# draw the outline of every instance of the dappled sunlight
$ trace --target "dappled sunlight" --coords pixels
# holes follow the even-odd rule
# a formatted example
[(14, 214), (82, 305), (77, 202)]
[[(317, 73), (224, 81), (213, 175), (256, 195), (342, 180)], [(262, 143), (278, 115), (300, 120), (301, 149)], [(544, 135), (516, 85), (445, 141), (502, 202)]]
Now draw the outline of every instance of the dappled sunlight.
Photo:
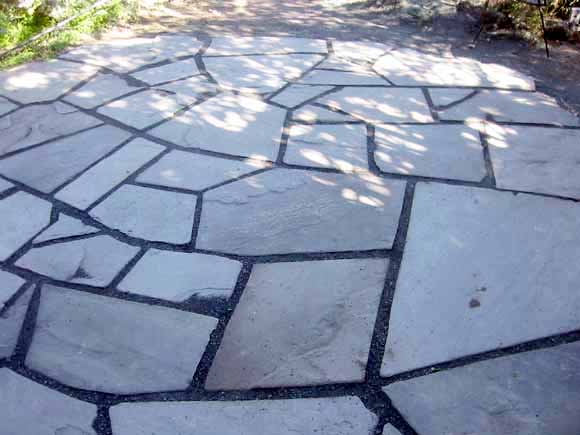
[(281, 53), (308, 52), (325, 54), (327, 50), (326, 44), (324, 40), (317, 40), (301, 38), (287, 38), (264, 36), (249, 37), (227, 36), (218, 37), (214, 37), (211, 44), (205, 54), (207, 56), (224, 56), (254, 54), (272, 54)]

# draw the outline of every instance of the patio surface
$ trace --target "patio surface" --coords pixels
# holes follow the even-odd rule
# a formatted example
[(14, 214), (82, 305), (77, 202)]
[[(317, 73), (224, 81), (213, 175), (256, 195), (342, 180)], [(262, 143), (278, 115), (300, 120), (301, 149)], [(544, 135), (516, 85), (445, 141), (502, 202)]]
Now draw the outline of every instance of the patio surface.
[(177, 33), (108, 41), (71, 50), (52, 61), (29, 64), (0, 74), (0, 421), (2, 435), (253, 435), (260, 434), (579, 435), (580, 423), (580, 122), (548, 96), (535, 91), (534, 80), (510, 69), (448, 54), (426, 54), (396, 45), (280, 37), (201, 37)]

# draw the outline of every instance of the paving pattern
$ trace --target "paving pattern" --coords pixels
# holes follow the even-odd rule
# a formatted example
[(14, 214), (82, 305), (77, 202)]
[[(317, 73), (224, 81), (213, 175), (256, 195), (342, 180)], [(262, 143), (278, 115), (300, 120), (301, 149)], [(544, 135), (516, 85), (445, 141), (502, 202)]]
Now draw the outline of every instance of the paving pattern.
[(533, 79), (500, 66), (375, 43), (260, 37), (202, 37), (174, 34), (103, 42), (74, 49), (49, 62), (33, 63), (0, 73), (0, 429), (3, 435), (254, 435), (258, 434), (379, 435), (576, 435), (580, 433), (580, 196), (580, 122), (535, 88)]

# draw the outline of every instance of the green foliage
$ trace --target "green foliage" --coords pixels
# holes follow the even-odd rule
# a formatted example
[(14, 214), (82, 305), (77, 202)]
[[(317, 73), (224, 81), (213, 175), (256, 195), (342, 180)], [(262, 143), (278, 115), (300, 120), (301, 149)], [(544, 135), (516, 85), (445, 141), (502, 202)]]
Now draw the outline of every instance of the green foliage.
[(559, 18), (564, 19), (568, 19), (570, 15), (571, 9), (573, 7), (580, 7), (580, 0), (548, 0), (548, 12), (553, 15)]
[[(112, 0), (110, 3), (85, 15), (73, 21), (64, 29), (55, 32), (31, 46), (16, 54), (0, 61), (0, 68), (5, 68), (38, 58), (49, 58), (54, 56), (65, 48), (79, 41), (84, 34), (93, 34), (101, 31), (115, 23), (132, 21), (136, 16), (138, 8), (138, 0)], [(28, 39), (38, 33), (56, 24), (60, 21), (76, 14), (91, 4), (96, 0), (69, 0), (62, 2), (64, 6), (55, 11), (50, 11), (41, 0), (36, 0), (29, 9), (19, 9), (14, 4), (4, 3), (0, 8), (0, 50), (8, 49)]]

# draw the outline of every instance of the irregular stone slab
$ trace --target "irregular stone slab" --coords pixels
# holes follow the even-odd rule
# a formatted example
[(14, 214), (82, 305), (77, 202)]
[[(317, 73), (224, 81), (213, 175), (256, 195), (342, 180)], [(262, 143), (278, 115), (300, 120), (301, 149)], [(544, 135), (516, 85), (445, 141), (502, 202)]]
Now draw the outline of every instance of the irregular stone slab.
[(138, 138), (125, 145), (120, 149), (91, 168), (74, 181), (66, 186), (57, 193), (56, 198), (77, 208), (84, 210), (145, 164), (165, 150), (165, 147), (142, 138)]
[(22, 286), (25, 282), (25, 280), (18, 276), (11, 273), (0, 270), (0, 311), (6, 303)]
[(535, 90), (534, 79), (509, 68), (496, 64), (483, 63), (473, 59), (446, 55), (439, 56), (421, 52), (411, 49), (400, 49), (389, 53), (383, 56), (375, 63), (374, 67), (377, 72), (386, 77), (397, 85), (412, 86), (448, 86), (489, 87), (505, 89)]
[(207, 378), (205, 388), (211, 390), (232, 390), (271, 387), (315, 385), (363, 381), (376, 316), (385, 279), (388, 261), (384, 259), (353, 259), (269, 264), (255, 264), (249, 281), (229, 323)]
[(4, 393), (0, 396), (0, 417), (2, 421), (3, 433), (7, 435), (33, 435), (44, 434), (67, 435), (97, 435), (91, 426), (97, 414), (96, 405), (77, 400), (20, 376), (6, 368), (0, 368), (0, 387)]
[(350, 114), (356, 118), (375, 123), (386, 122), (432, 122), (433, 120), (423, 94), (420, 89), (397, 88), (399, 89), (355, 87), (357, 88), (346, 88), (323, 98), (318, 102), (332, 108), (341, 110)]
[(389, 385), (385, 390), (398, 409), (418, 433), (462, 434), (473, 433), (484, 435), (509, 435), (517, 433), (539, 435), (564, 435), (580, 433), (580, 374), (578, 370), (580, 363), (580, 343), (571, 343), (556, 347), (497, 358)]
[(135, 94), (122, 99), (111, 102), (99, 108), (97, 111), (102, 114), (128, 125), (139, 129), (143, 129), (170, 117), (191, 103), (187, 98), (182, 98), (178, 95), (165, 90), (157, 89), (149, 89)]
[(4, 71), (0, 72), (0, 87), (3, 95), (23, 104), (53, 100), (65, 93), (79, 83), (87, 79), (99, 70), (93, 66), (68, 62), (61, 60), (50, 60), (42, 62), (33, 62)]
[(241, 161), (225, 159), (204, 155), (175, 150), (169, 153), (148, 169), (138, 176), (137, 181), (151, 184), (197, 191), (222, 183), (267, 167), (268, 163), (258, 160), (245, 160)]
[(373, 72), (351, 71), (337, 71), (331, 70), (315, 69), (300, 79), (299, 82), (301, 83), (313, 85), (323, 85), (327, 84), (332, 85), (342, 85), (346, 86), (357, 85), (367, 86), (372, 85), (387, 86), (390, 84), (384, 79)]
[(132, 302), (46, 285), (42, 292), (36, 327), (31, 346), (26, 359), (27, 366), (70, 386), (90, 390), (121, 394), (179, 390), (187, 388), (209, 340), (209, 335), (217, 324), (217, 319), (182, 311)]
[(332, 86), (308, 86), (297, 84), (293, 84), (271, 99), (271, 100), (276, 103), (290, 108), (295, 107), (306, 101), (316, 97), (332, 89)]
[(297, 79), (302, 74), (322, 59), (321, 55), (307, 54), (289, 54), (287, 55), (270, 55), (223, 57), (208, 57), (203, 60), (207, 70), (216, 81), (224, 88), (253, 92), (270, 92), (278, 90), (289, 80)]
[(383, 429), (382, 435), (401, 435), (399, 431), (391, 425), (390, 424), (386, 424)]
[[(28, 307), (29, 302), (33, 291), (29, 289), (21, 295), (11, 305), (4, 308), (0, 307), (0, 358), (8, 358), (12, 356), (17, 344)], [(3, 394), (4, 397), (4, 389)]]
[(367, 141), (367, 133), (365, 125), (318, 125), (313, 126), (301, 125), (295, 125), (290, 128), (287, 147), (284, 157), (286, 163), (312, 167), (329, 168), (339, 169), (346, 172), (368, 170)]
[(0, 201), (0, 260), (5, 260), (19, 249), (23, 245), (50, 223), (51, 205), (48, 201), (43, 200), (24, 192), (18, 192)]
[(504, 91), (486, 90), (481, 90), (475, 95), (465, 101), (447, 108), (445, 106), (455, 103), (471, 94), (473, 90), (443, 89), (429, 89), (434, 105), (444, 107), (438, 111), (441, 119), (449, 120), (484, 119), (489, 115), (498, 122), (551, 123), (562, 125), (580, 125), (580, 119), (573, 114), (561, 108), (555, 99), (544, 94), (538, 93)]
[(158, 435), (191, 434), (254, 435), (257, 430), (265, 434), (290, 435), (294, 434), (311, 435), (330, 435), (371, 434), (377, 422), (377, 417), (365, 408), (357, 397), (314, 398), (285, 400), (270, 400), (226, 402), (222, 401), (208, 402), (169, 402), (125, 403), (111, 407), (110, 411), (113, 430), (116, 433), (129, 433), (133, 435), (147, 435), (151, 433)]
[(54, 244), (46, 246), (33, 248), (17, 261), (17, 265), (35, 272), (58, 280), (104, 287), (108, 285), (121, 270), (137, 253), (139, 248), (122, 243), (109, 236), (102, 235), (89, 238)]
[(486, 130), (491, 159), (498, 187), (517, 190), (551, 194), (565, 197), (580, 198), (580, 130), (572, 130), (536, 127), (488, 125)]
[(161, 35), (154, 38), (132, 38), (100, 41), (94, 44), (73, 49), (63, 55), (63, 57), (110, 68), (118, 72), (125, 73), (150, 64), (154, 64), (170, 58), (196, 54), (202, 46), (201, 42), (190, 36), (182, 35)]
[(9, 178), (18, 181), (44, 193), (50, 193), (83, 171), (96, 161), (104, 156), (124, 141), (129, 138), (130, 134), (120, 129), (109, 126), (101, 126), (64, 139), (59, 139), (47, 144), (13, 156), (0, 161), (0, 173)]
[(29, 147), (64, 135), (68, 135), (103, 123), (99, 120), (84, 114), (70, 106), (57, 102), (52, 104), (30, 106), (21, 109), (5, 117), (0, 120), (0, 132), (2, 139), (0, 146), (0, 155)]
[(233, 291), (242, 266), (240, 262), (217, 256), (194, 253), (183, 253), (150, 249), (119, 285), (120, 290), (143, 295), (178, 302), (184, 301), (192, 296), (229, 298)]
[(84, 108), (93, 108), (109, 101), (120, 97), (126, 94), (142, 89), (141, 87), (132, 86), (124, 79), (112, 74), (101, 74), (94, 78), (85, 85), (79, 89), (66, 96), (64, 99), (71, 103)]
[(0, 116), (1, 116), (9, 112), (10, 112), (18, 107), (17, 105), (4, 98), (0, 97)]
[(151, 85), (181, 79), (199, 74), (200, 72), (196, 64), (195, 59), (186, 59), (188, 60), (177, 61), (164, 65), (143, 70), (132, 74), (135, 78)]
[(462, 125), (384, 125), (376, 126), (375, 133), (376, 150), (374, 155), (376, 164), (383, 172), (480, 182), (486, 175), (485, 164), (478, 129)]
[(130, 236), (153, 241), (159, 241), (177, 244), (185, 244), (191, 242), (192, 229), (197, 199), (195, 195), (160, 190), (131, 185), (124, 185), (89, 212), (91, 216), (111, 228), (119, 230)]
[(335, 56), (348, 60), (373, 62), (375, 61), (386, 52), (392, 50), (391, 46), (380, 43), (372, 42), (335, 41), (332, 41)]
[(13, 188), (14, 186), (14, 184), (7, 181), (1, 178), (0, 179), (0, 194), (2, 194), (7, 191)]
[(322, 40), (299, 38), (269, 37), (251, 37), (226, 36), (213, 38), (210, 46), (205, 53), (204, 56), (229, 55), (287, 53), (305, 52), (327, 54), (327, 49), (326, 42)]
[(208, 94), (217, 92), (217, 86), (206, 79), (205, 76), (196, 76), (188, 79), (176, 81), (168, 84), (157, 86), (156, 89), (174, 94), (176, 94), (180, 101), (186, 102), (188, 104), (193, 104)]
[(379, 179), (369, 174), (352, 175), (315, 173), (307, 171), (275, 169), (213, 190), (205, 194), (201, 220), (197, 241), (198, 248), (243, 255), (264, 255), (297, 252), (324, 252), (377, 249), (388, 249), (392, 246), (401, 210), (405, 183), (400, 181)]
[(332, 56), (322, 62), (316, 67), (319, 69), (324, 69), (342, 71), (348, 71), (366, 73), (373, 73), (372, 69), (368, 63), (364, 59), (346, 58), (340, 58)]
[(315, 122), (319, 121), (332, 122), (342, 122), (355, 121), (355, 119), (348, 115), (315, 105), (306, 105), (292, 113), (292, 119), (305, 122)]
[(190, 110), (152, 130), (151, 134), (181, 146), (197, 148), (228, 154), (263, 160), (275, 160), (278, 152), (286, 111), (277, 107), (267, 105), (258, 99), (242, 96), (222, 94), (194, 107)]
[(58, 220), (34, 239), (34, 243), (38, 243), (52, 241), (68, 237), (84, 235), (98, 232), (101, 230), (86, 224), (79, 220), (63, 214), (60, 214)]
[(580, 282), (580, 271), (569, 267), (569, 260), (580, 253), (580, 224), (577, 218), (580, 208), (578, 204), (568, 201), (468, 187), (419, 183), (416, 190), (407, 240), (390, 316), (388, 337), (381, 375), (388, 376), (486, 351), (577, 329), (580, 325), (580, 295), (576, 290)]

